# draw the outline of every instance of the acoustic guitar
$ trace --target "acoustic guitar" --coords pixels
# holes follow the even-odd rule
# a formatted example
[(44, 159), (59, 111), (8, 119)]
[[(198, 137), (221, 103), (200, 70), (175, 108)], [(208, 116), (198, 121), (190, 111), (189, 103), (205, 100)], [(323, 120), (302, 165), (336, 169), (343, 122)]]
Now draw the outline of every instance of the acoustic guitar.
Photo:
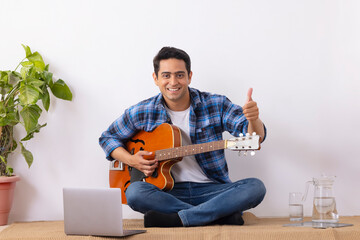
[(163, 123), (157, 127), (154, 131), (150, 132), (141, 131), (128, 141), (126, 147), (131, 154), (135, 154), (139, 151), (148, 151), (154, 153), (149, 156), (144, 156), (145, 159), (157, 159), (159, 165), (152, 175), (147, 177), (140, 171), (119, 161), (115, 160), (110, 163), (109, 180), (111, 188), (121, 188), (123, 205), (127, 203), (125, 192), (132, 182), (139, 181), (144, 181), (152, 184), (165, 191), (171, 190), (174, 185), (174, 180), (171, 174), (171, 169), (173, 165), (182, 160), (182, 157), (192, 155), (219, 150), (223, 149), (227, 149), (239, 151), (252, 151), (260, 149), (259, 141), (260, 137), (256, 134), (243, 136), (242, 133), (239, 138), (234, 138), (227, 140), (223, 140), (191, 145), (181, 146), (181, 132), (179, 128), (173, 125), (167, 123)]

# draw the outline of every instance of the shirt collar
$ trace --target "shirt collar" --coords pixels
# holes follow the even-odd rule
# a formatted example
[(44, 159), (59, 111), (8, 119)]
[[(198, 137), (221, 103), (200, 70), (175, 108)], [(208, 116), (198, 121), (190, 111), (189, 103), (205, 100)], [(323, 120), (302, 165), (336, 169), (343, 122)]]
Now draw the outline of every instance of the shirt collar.
[(200, 99), (200, 95), (198, 90), (193, 88), (189, 88), (190, 96), (191, 100), (191, 104), (193, 108), (194, 109), (195, 109), (202, 104)]
[(165, 102), (161, 93), (159, 93), (155, 98), (155, 108), (162, 110), (165, 110), (165, 106), (166, 106)]

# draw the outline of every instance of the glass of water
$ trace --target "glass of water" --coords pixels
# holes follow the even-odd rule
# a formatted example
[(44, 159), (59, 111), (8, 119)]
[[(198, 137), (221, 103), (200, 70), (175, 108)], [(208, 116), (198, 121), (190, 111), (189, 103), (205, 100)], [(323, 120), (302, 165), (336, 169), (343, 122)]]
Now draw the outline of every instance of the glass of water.
[(302, 193), (298, 192), (292, 192), (290, 193), (289, 194), (289, 213), (290, 221), (302, 221), (303, 219), (303, 204), (302, 200), (303, 196)]

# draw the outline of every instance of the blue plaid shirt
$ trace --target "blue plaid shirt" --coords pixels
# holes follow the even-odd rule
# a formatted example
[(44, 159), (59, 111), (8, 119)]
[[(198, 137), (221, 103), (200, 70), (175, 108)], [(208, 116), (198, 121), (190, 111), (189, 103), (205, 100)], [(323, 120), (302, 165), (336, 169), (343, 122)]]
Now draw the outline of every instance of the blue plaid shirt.
[[(191, 100), (190, 113), (190, 137), (193, 144), (222, 140), (222, 132), (227, 131), (234, 136), (239, 136), (240, 133), (246, 134), (248, 126), (248, 122), (242, 112), (242, 107), (234, 104), (224, 96), (201, 92), (197, 89), (189, 88)], [(106, 154), (107, 160), (113, 160), (110, 155), (112, 151), (118, 147), (122, 147), (126, 149), (126, 142), (140, 130), (151, 132), (158, 126), (163, 123), (171, 123), (170, 118), (164, 106), (164, 101), (161, 93), (158, 95), (143, 101), (125, 110), (124, 114), (114, 121), (106, 131), (100, 137), (99, 142)], [(218, 151), (209, 152), (195, 155), (196, 160), (206, 175), (213, 181), (223, 183), (230, 182), (227, 163), (225, 159), (224, 150), (216, 150)]]

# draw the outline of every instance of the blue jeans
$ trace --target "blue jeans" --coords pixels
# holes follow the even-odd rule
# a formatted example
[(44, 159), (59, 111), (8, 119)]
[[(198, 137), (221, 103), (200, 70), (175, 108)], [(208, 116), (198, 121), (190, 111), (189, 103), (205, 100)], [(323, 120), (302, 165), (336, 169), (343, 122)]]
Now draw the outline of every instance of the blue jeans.
[(176, 183), (174, 187), (171, 191), (165, 192), (153, 185), (142, 181), (132, 183), (128, 188), (126, 192), (126, 196), (129, 206), (134, 210), (143, 213), (152, 210), (164, 213), (178, 213), (184, 226), (200, 226), (208, 224), (218, 219), (232, 214), (236, 212), (241, 212), (255, 207), (260, 204), (264, 197), (266, 192), (265, 186), (261, 180), (254, 178), (249, 178), (230, 183), (202, 183), (186, 182)]

